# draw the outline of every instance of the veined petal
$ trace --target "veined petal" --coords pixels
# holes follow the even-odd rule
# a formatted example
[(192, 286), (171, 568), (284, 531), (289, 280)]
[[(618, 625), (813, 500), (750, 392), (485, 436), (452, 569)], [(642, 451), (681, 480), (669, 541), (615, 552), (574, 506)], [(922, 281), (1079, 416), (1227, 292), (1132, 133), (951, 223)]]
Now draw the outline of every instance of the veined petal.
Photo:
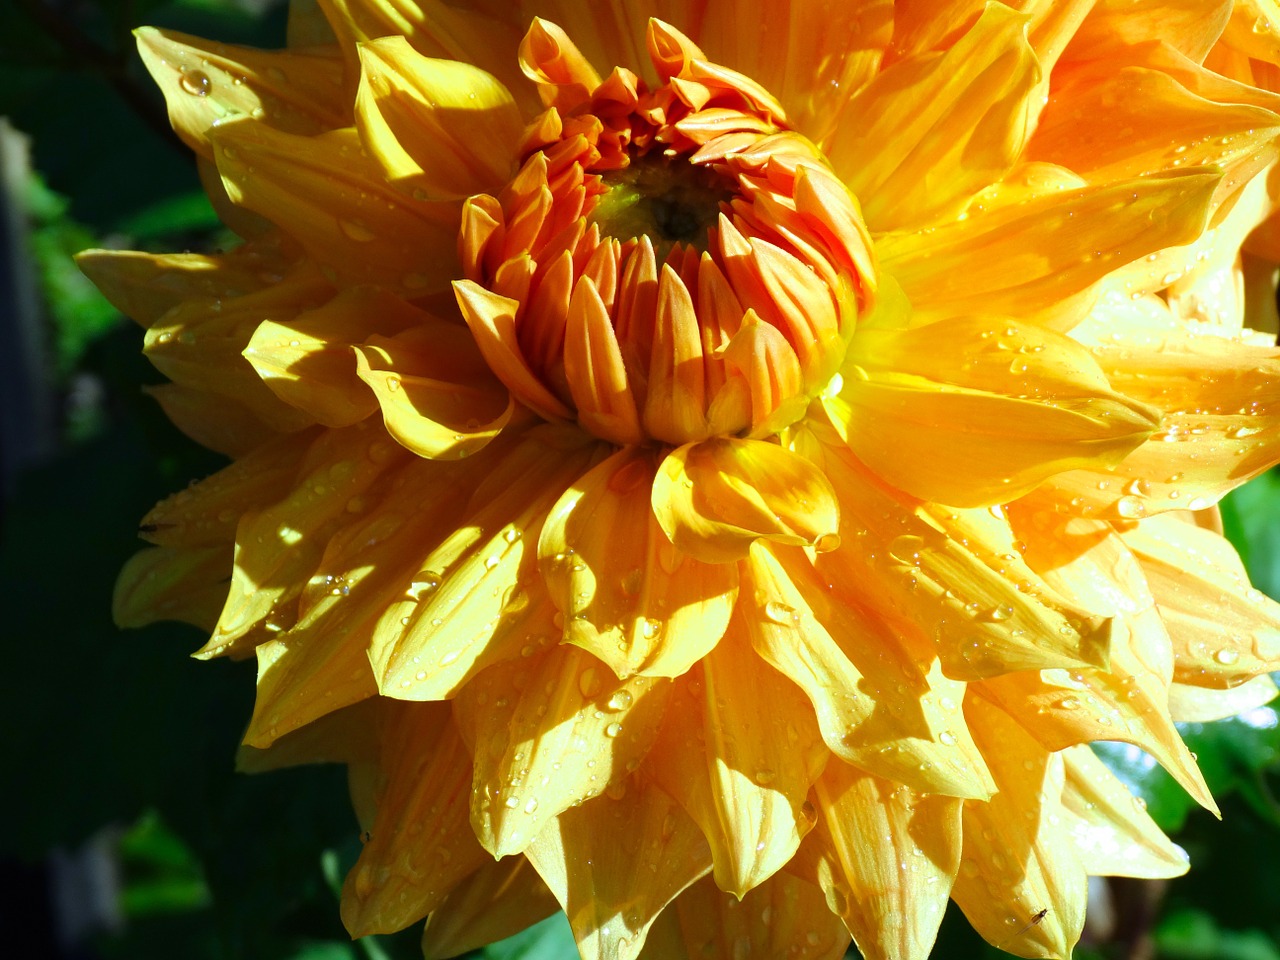
[(309, 136), (350, 124), (350, 114), (341, 97), (342, 61), (327, 51), (269, 51), (205, 41), (185, 34), (145, 27), (136, 31), (140, 57), (164, 94), (172, 126), (187, 145), (208, 160), (214, 156), (208, 133), (213, 127), (245, 116), (285, 132)]
[(162, 620), (179, 620), (206, 630), (214, 628), (228, 589), (226, 573), (232, 548), (228, 543), (211, 546), (193, 547), (184, 546), (147, 548), (133, 555), (117, 577), (112, 600), (112, 619), (119, 628), (141, 627)]
[(422, 938), (422, 951), (426, 958), (454, 957), (513, 935), (557, 911), (560, 905), (525, 857), (513, 856), (485, 864), (453, 888), (429, 917)]
[(845, 763), (829, 763), (815, 790), (833, 853), (846, 885), (845, 909), (840, 913), (864, 957), (873, 960), (928, 960), (960, 861), (962, 800), (951, 797), (918, 795), (905, 786), (873, 776)]
[[(544, 828), (554, 830), (554, 819), (565, 811), (610, 790), (617, 792), (630, 773), (638, 767), (656, 738), (670, 692), (669, 681), (638, 676), (620, 682), (591, 655), (566, 644), (551, 648), (532, 662), (522, 659), (501, 664), (476, 677), (460, 692), (457, 703), (464, 732), (476, 746), (470, 822), (481, 843), (497, 858), (526, 850)], [(498, 712), (489, 704), (504, 701), (507, 707)]]
[(1079, 745), (1062, 751), (1065, 773), (1062, 797), (1063, 812), (1082, 864), (1089, 875), (1124, 876), (1146, 878), (1168, 878), (1183, 875), (1189, 866), (1186, 854), (1168, 839), (1130, 792), (1087, 745)]
[(748, 953), (765, 957), (785, 957), (789, 960), (838, 960), (845, 955), (850, 937), (838, 918), (830, 911), (819, 888), (784, 872), (767, 879), (740, 898), (719, 889), (713, 879), (707, 876), (690, 886), (664, 911), (652, 928), (639, 960), (726, 960), (744, 952), (744, 945), (749, 945)]
[(517, 656), (523, 647), (552, 642), (547, 606), (537, 579), (535, 545), (525, 540), (539, 528), (556, 497), (601, 454), (597, 447), (545, 428), (511, 447), (490, 448), (463, 464), (472, 464), (470, 500), (461, 514), (466, 523), (459, 525), (456, 512), (444, 538), (428, 542), (415, 558), (416, 573), (402, 572), (400, 596), (385, 605), (370, 642), (369, 654), (383, 695), (422, 701), (450, 697), (474, 674), (492, 662)]
[(1067, 960), (1083, 928), (1087, 882), (1086, 872), (1076, 852), (1074, 837), (1053, 825), (1060, 816), (1064, 773), (1062, 757), (1045, 749), (1008, 715), (979, 697), (967, 697), (964, 709), (999, 788), (988, 803), (964, 804), (962, 858), (952, 895), (974, 928), (990, 943), (1017, 955)]
[(947, 212), (956, 212), (973, 194), (1004, 176), (1019, 157), (1039, 106), (1041, 71), (1026, 35), (1029, 18), (999, 3), (990, 3), (976, 23), (945, 54), (913, 58), (889, 67), (855, 94), (843, 110), (840, 126), (831, 135), (827, 152), (836, 171), (860, 199), (869, 225), (878, 232), (921, 226)]
[(966, 681), (1018, 670), (1051, 667), (1106, 666), (1110, 626), (1105, 618), (1058, 593), (1022, 559), (1026, 545), (1017, 538), (1001, 508), (958, 510), (922, 503), (883, 484), (842, 444), (831, 428), (812, 421), (809, 426), (816, 454), (843, 507), (840, 548), (816, 559), (815, 565), (842, 603), (846, 601), (934, 643), (943, 674)]
[(494, 76), (466, 63), (424, 57), (412, 48), (404, 37), (394, 36), (360, 45), (361, 85), (356, 100), (356, 124), (364, 144), (375, 156), (392, 182), (433, 199), (463, 199), (473, 194), (496, 193), (515, 172), (516, 150), (524, 125), (512, 94)]
[(514, 401), (500, 383), (480, 366), (474, 343), (462, 327), (437, 321), (420, 324), (393, 337), (371, 336), (355, 350), (356, 372), (373, 393), (380, 405), (387, 430), (398, 442), (418, 455), (432, 459), (459, 459), (476, 453), (501, 432), (515, 412)]
[(1120, 536), (1138, 561), (1173, 644), (1175, 682), (1214, 688), (1230, 688), (1265, 673), (1280, 670), (1280, 605), (1251, 586), (1245, 569), (1232, 544), (1220, 535), (1185, 522), (1180, 517), (1165, 515), (1144, 520)]
[(753, 542), (763, 539), (783, 544), (834, 548), (839, 515), (835, 495), (826, 479), (813, 465), (777, 444), (760, 441), (722, 438), (678, 447), (661, 463), (653, 485), (653, 510), (665, 533), (678, 548), (710, 563), (723, 563), (745, 557)]
[(290, 234), (329, 273), (346, 283), (374, 283), (415, 298), (442, 290), (459, 271), (456, 260), (456, 232), (461, 205), (453, 202), (428, 202), (411, 199), (387, 184), (380, 165), (364, 156), (353, 128), (305, 138), (242, 121), (218, 127), (211, 136), (218, 169), (232, 201), (264, 216)]
[(646, 492), (652, 486), (656, 465), (653, 455), (642, 448), (624, 448), (575, 482), (552, 509), (544, 525), (538, 547), (541, 569), (551, 596), (564, 618), (564, 639), (598, 656), (621, 678), (640, 673), (652, 676), (679, 676), (714, 646), (727, 626), (737, 594), (737, 568), (728, 564), (708, 564), (687, 556), (670, 544), (653, 514)]
[(195, 546), (226, 545), (234, 542), (237, 522), (244, 513), (268, 507), (286, 494), (296, 475), (299, 460), (318, 437), (313, 431), (303, 431), (276, 442), (262, 445), (211, 476), (161, 501), (143, 518), (139, 534), (152, 543), (164, 546)]
[(654, 785), (634, 776), (603, 796), (566, 811), (543, 829), (526, 854), (564, 908), (584, 960), (633, 960), (638, 957), (650, 925), (666, 905), (683, 890), (710, 870), (712, 858), (699, 828), (670, 797)]
[[(809, 704), (800, 689), (758, 656), (751, 647), (746, 626), (739, 615), (724, 638), (689, 675), (678, 682), (668, 705), (663, 731), (646, 762), (645, 771), (695, 818), (711, 846), (716, 885), (740, 898), (791, 860), (813, 821), (812, 807), (807, 801), (808, 790), (828, 758)], [(767, 717), (760, 713), (761, 704), (769, 704)]]
[(849, 605), (829, 602), (827, 584), (797, 551), (790, 551), (785, 565), (763, 545), (755, 545), (743, 567), (742, 608), (750, 630), (751, 641), (759, 655), (798, 685), (812, 702), (824, 741), (839, 758), (884, 778), (901, 782), (922, 793), (984, 798), (990, 795), (990, 779), (958, 712), (965, 684), (943, 677), (936, 661), (920, 665), (903, 649), (882, 622)]
[(826, 401), (831, 420), (855, 454), (882, 478), (917, 497), (955, 506), (985, 506), (1015, 499), (1054, 474), (1076, 466), (1118, 463), (1157, 427), (1158, 412), (1113, 390), (1086, 349), (1061, 335), (1032, 325), (992, 318), (955, 318), (905, 330), (872, 329), (855, 334), (846, 363), (844, 384), (838, 398)]
[(876, 247), (882, 269), (898, 281), (916, 310), (951, 316), (978, 312), (1019, 315), (1047, 308), (1091, 286), (1113, 269), (1162, 248), (1194, 241), (1205, 229), (1222, 173), (1194, 170), (1068, 190), (1051, 190), (1002, 204), (994, 197), (961, 219), (917, 233), (892, 233), (880, 239)]
[(344, 427), (363, 419), (377, 409), (377, 402), (357, 377), (353, 347), (374, 334), (393, 335), (429, 317), (391, 294), (367, 288), (354, 288), (342, 292), (322, 306), (287, 320), (265, 320), (257, 327), (242, 354), (277, 397), (312, 416), (327, 427)]
[(1200, 63), (1227, 26), (1233, 4), (1228, 0), (1166, 0), (1157, 6), (1134, 5), (1123, 0), (1100, 0), (1081, 27), (1067, 53), (1068, 60), (1077, 54), (1085, 59), (1113, 55), (1127, 46), (1145, 43), (1154, 38), (1184, 54), (1190, 60)]
[(362, 850), (342, 889), (342, 919), (352, 937), (399, 931), (439, 906), (450, 889), (489, 858), (468, 829), (470, 754), (455, 729), (448, 704), (409, 704), (383, 700), (384, 724), (380, 734), (385, 785), (376, 798), (376, 815)]

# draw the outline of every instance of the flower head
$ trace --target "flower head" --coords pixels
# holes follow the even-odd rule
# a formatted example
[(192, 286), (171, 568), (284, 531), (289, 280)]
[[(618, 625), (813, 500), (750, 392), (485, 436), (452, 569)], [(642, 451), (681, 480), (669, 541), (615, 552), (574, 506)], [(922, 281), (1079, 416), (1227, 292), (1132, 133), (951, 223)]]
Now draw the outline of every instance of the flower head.
[(426, 954), (447, 957), (565, 908), (584, 957), (735, 955), (837, 957), (853, 938), (866, 957), (925, 957), (950, 897), (989, 942), (1020, 955), (1066, 957), (1082, 929), (1087, 875), (1174, 876), (1186, 862), (1087, 744), (1120, 739), (1149, 752), (1206, 807), (1214, 804), (1173, 720), (1223, 717), (1274, 696), (1280, 608), (1253, 589), (1216, 523), (1216, 499), (1279, 460), (1280, 354), (1242, 326), (1239, 245), (1272, 212), (1263, 174), (1275, 156), (1280, 98), (1200, 65), (1223, 24), (1189, 13), (1169, 43), (1150, 44), (1152, 22), (1125, 4), (931, 5), (706, 3), (658, 20), (642, 4), (453, 6), (326, 0), (324, 21), (296, 7), (291, 50), (267, 54), (143, 30), (139, 44), (226, 220), (246, 243), (220, 256), (86, 253), (84, 269), (147, 329), (147, 352), (172, 382), (155, 394), (182, 430), (234, 458), (230, 467), (153, 509), (116, 595), (122, 624), (176, 616), (212, 629), (201, 655), (257, 656), (258, 696), (242, 762), (249, 770), (319, 760), (348, 762), (366, 845), (344, 888), (343, 917), (354, 935), (399, 929), (427, 916)]

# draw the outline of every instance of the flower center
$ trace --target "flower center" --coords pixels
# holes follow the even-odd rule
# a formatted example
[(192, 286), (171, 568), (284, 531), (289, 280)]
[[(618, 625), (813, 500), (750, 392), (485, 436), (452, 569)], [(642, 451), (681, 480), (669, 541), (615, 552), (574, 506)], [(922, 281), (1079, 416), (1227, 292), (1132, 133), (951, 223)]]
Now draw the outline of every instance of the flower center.
[(466, 279), (455, 284), (459, 305), (495, 372), (524, 404), (548, 419), (573, 419), (595, 435), (619, 444), (681, 444), (717, 436), (768, 436), (796, 421), (839, 368), (857, 316), (875, 290), (870, 242), (856, 203), (813, 144), (787, 128), (783, 107), (749, 79), (708, 61), (686, 37), (654, 20), (648, 46), (662, 84), (650, 90), (631, 72), (619, 67), (606, 79), (575, 77), (570, 66), (582, 59), (564, 36), (542, 31), (522, 47), (522, 63), (550, 107), (527, 128), (522, 168), (498, 196), (476, 195), (466, 203), (459, 242)]
[(647, 155), (632, 159), (626, 168), (604, 175), (601, 181), (608, 191), (600, 195), (588, 218), (588, 224), (597, 224), (604, 236), (625, 240), (647, 235), (654, 244), (656, 254), (664, 260), (675, 244), (682, 243), (700, 251), (707, 249), (708, 234), (716, 225), (723, 204), (728, 204), (734, 196), (732, 186), (711, 170), (666, 157)]

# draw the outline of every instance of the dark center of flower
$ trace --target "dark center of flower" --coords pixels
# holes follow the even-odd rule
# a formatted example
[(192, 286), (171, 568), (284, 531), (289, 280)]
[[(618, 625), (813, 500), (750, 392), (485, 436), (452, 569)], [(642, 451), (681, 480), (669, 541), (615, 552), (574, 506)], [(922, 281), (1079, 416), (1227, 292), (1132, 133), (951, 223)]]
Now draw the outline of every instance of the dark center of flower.
[(675, 243), (687, 244), (701, 251), (707, 249), (708, 231), (715, 226), (723, 205), (734, 197), (733, 186), (711, 169), (695, 166), (682, 159), (648, 155), (633, 158), (626, 168), (603, 175), (602, 182), (608, 191), (599, 197), (588, 219), (599, 226), (603, 235), (623, 240), (643, 236), (650, 237), (660, 258), (664, 258)]

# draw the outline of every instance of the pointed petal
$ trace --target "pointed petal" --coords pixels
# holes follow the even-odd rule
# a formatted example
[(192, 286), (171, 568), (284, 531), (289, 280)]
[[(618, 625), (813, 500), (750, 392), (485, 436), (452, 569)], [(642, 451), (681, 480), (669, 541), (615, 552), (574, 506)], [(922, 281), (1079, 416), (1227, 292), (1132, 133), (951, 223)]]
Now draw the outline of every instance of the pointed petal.
[(422, 952), (428, 960), (455, 957), (515, 934), (559, 910), (559, 903), (524, 856), (514, 856), (485, 864), (451, 890), (429, 917), (422, 938)]
[(573, 398), (579, 423), (596, 435), (622, 445), (643, 443), (645, 436), (612, 320), (595, 283), (585, 275), (576, 284), (571, 298), (564, 339), (564, 370)]
[(525, 76), (538, 85), (538, 93), (545, 106), (555, 106), (564, 115), (587, 99), (600, 83), (600, 76), (578, 49), (565, 31), (555, 23), (535, 17), (520, 44), (519, 61)]
[(515, 412), (514, 401), (502, 385), (481, 367), (473, 341), (460, 326), (438, 322), (420, 324), (393, 337), (371, 336), (355, 350), (356, 372), (377, 398), (388, 432), (413, 453), (431, 459), (458, 459), (475, 454), (501, 432)]
[(670, 690), (670, 682), (641, 676), (619, 682), (593, 656), (563, 644), (549, 650), (534, 661), (520, 659), (500, 664), (472, 680), (458, 695), (460, 722), (475, 744), (475, 766), (471, 821), (480, 842), (497, 857), (525, 851), (544, 828), (554, 829), (554, 819), (563, 812), (620, 785), (639, 764), (656, 738)]
[(944, 55), (914, 58), (887, 68), (851, 98), (826, 148), (834, 169), (861, 200), (867, 221), (877, 232), (920, 226), (947, 212), (954, 212), (977, 191), (1001, 179), (1019, 157), (1039, 106), (1041, 71), (1027, 37), (1028, 17), (1000, 4), (990, 4), (976, 23)]
[(1074, 836), (1057, 825), (1063, 815), (1060, 798), (1064, 781), (1063, 759), (1040, 746), (1012, 718), (979, 697), (966, 698), (965, 711), (999, 788), (988, 803), (965, 802), (963, 814), (963, 854), (952, 895), (978, 933), (995, 946), (1021, 956), (1068, 959), (1083, 927), (1087, 887), (1086, 872), (1076, 853)]
[(620, 788), (565, 812), (543, 829), (526, 854), (562, 905), (569, 918), (583, 960), (633, 960), (640, 954), (649, 926), (671, 900), (710, 869), (711, 855), (697, 826), (670, 797), (654, 785), (634, 778), (620, 782)]
[(575, 482), (552, 509), (544, 525), (538, 547), (542, 572), (553, 600), (564, 618), (564, 639), (598, 656), (621, 678), (638, 673), (654, 676), (679, 676), (713, 647), (726, 628), (737, 594), (737, 570), (730, 564), (703, 564), (672, 547), (654, 517), (648, 497), (657, 464), (646, 448), (624, 448)]
[(255, 774), (302, 765), (324, 763), (341, 763), (351, 766), (377, 763), (380, 748), (378, 740), (383, 703), (375, 698), (369, 698), (326, 715), (313, 722), (278, 739), (269, 748), (261, 749), (241, 744), (236, 755), (236, 773)]
[(763, 539), (783, 544), (816, 546), (820, 549), (832, 549), (840, 510), (828, 480), (811, 463), (772, 442), (721, 438), (679, 447), (664, 459), (653, 484), (653, 511), (666, 534), (677, 547), (706, 562), (722, 563), (743, 558), (755, 541)]
[(383, 701), (387, 721), (380, 737), (385, 785), (376, 798), (376, 815), (359, 858), (343, 884), (342, 919), (352, 937), (399, 931), (439, 906), (454, 885), (489, 859), (467, 827), (470, 769), (470, 754), (455, 730), (448, 704), (408, 704)]
[(161, 620), (175, 620), (192, 624), (204, 630), (212, 630), (226, 597), (232, 556), (230, 543), (199, 547), (155, 547), (142, 550), (128, 560), (117, 577), (112, 600), (112, 619), (122, 629), (142, 627)]
[(839, 761), (830, 763), (816, 786), (817, 801), (834, 853), (850, 893), (842, 915), (864, 957), (875, 960), (928, 960), (960, 861), (962, 800), (950, 797), (917, 795), (905, 786), (881, 779)]
[(394, 36), (360, 45), (361, 83), (356, 100), (356, 123), (363, 144), (373, 153), (392, 182), (433, 199), (463, 199), (473, 194), (495, 194), (515, 173), (516, 149), (523, 132), (523, 122), (512, 94), (496, 78), (471, 64), (424, 57), (413, 49), (405, 38)]
[(1215, 688), (1230, 688), (1264, 673), (1280, 670), (1280, 605), (1252, 587), (1244, 567), (1234, 548), (1224, 537), (1168, 515), (1146, 519), (1121, 537), (1137, 558), (1173, 645), (1175, 682)]
[[(801, 691), (751, 650), (745, 625), (739, 616), (723, 640), (688, 677), (676, 684), (661, 736), (646, 762), (645, 770), (695, 818), (711, 846), (717, 887), (742, 897), (791, 860), (814, 819), (807, 798), (809, 788), (828, 758), (810, 706)], [(767, 722), (758, 711), (763, 703), (770, 704)]]
[[(791, 960), (838, 960), (845, 955), (850, 937), (838, 918), (829, 911), (820, 889), (783, 872), (764, 881), (740, 899), (719, 889), (709, 876), (690, 886), (665, 910), (652, 930), (640, 960), (729, 960), (746, 955), (787, 958)], [(660, 942), (659, 926), (665, 926), (665, 939)]]
[(932, 640), (945, 675), (968, 681), (1015, 670), (1049, 667), (1105, 666), (1110, 629), (1106, 619), (1061, 595), (1025, 562), (1021, 544), (1001, 508), (956, 510), (921, 503), (882, 484), (836, 437), (833, 430), (811, 423), (817, 456), (842, 505), (841, 548), (817, 558), (815, 565), (844, 601)]
[(321, 307), (300, 314), (290, 320), (266, 320), (256, 328), (243, 354), (276, 396), (312, 416), (327, 427), (343, 427), (359, 421), (377, 409), (377, 403), (358, 378), (353, 347), (374, 334), (395, 334), (430, 317), (388, 293), (362, 287), (343, 291)]
[(756, 545), (743, 567), (742, 607), (756, 652), (799, 686), (812, 701), (825, 744), (843, 760), (883, 777), (906, 784), (920, 792), (984, 798), (990, 795), (990, 780), (958, 712), (964, 684), (943, 678), (936, 662), (920, 666), (892, 637), (878, 618), (865, 616), (860, 610), (828, 601), (826, 579), (818, 575), (803, 556), (790, 557), (785, 565), (762, 545)]
[(894, 233), (879, 239), (876, 246), (882, 269), (897, 280), (916, 309), (955, 316), (973, 313), (1020, 315), (1047, 307), (1086, 289), (1115, 268), (1163, 248), (1197, 240), (1205, 228), (1221, 174), (1191, 171), (1068, 190), (1054, 189), (1015, 201), (985, 203), (985, 211), (971, 211), (968, 217), (918, 233)]
[(526, 438), (513, 447), (490, 448), (460, 464), (468, 465), (469, 502), (440, 526), (441, 536), (419, 544), (409, 566), (398, 570), (398, 586), (385, 603), (370, 642), (369, 655), (383, 695), (412, 700), (451, 698), (469, 678), (493, 662), (519, 656), (525, 647), (554, 643), (549, 606), (537, 578), (533, 536), (560, 492), (588, 467), (599, 450), (578, 436), (561, 437), (543, 432)]
[(972, 316), (909, 329), (860, 331), (851, 343), (840, 399), (826, 402), (833, 422), (855, 454), (883, 479), (917, 497), (954, 506), (982, 506), (1014, 500), (1054, 474), (1083, 465), (1118, 463), (1154, 430), (1159, 419), (1156, 411), (1113, 390), (1085, 348), (1063, 336), (1033, 325)]
[(209, 393), (205, 390), (176, 383), (168, 383), (142, 388), (144, 392), (159, 404), (167, 418), (184, 434), (202, 446), (230, 457), (242, 456), (265, 443), (281, 439), (281, 432), (271, 428), (246, 405), (235, 400)]
[(171, 124), (186, 144), (206, 159), (214, 158), (208, 132), (215, 127), (243, 116), (288, 133), (310, 136), (350, 124), (350, 115), (341, 94), (342, 63), (337, 57), (315, 52), (268, 51), (206, 41), (184, 34), (144, 26), (136, 31), (140, 57), (165, 96)]
[(389, 185), (376, 161), (366, 158), (353, 129), (345, 129), (307, 138), (241, 122), (219, 126), (211, 135), (218, 169), (232, 201), (264, 216), (290, 234), (326, 270), (346, 283), (374, 283), (415, 298), (441, 290), (458, 274), (456, 240), (461, 205), (451, 202), (432, 203), (411, 199)]
[(1175, 722), (1205, 723), (1234, 717), (1269, 703), (1276, 697), (1278, 692), (1276, 684), (1269, 676), (1260, 676), (1233, 688), (1220, 690), (1182, 684), (1175, 682), (1171, 684), (1169, 696), (1169, 712)]
[(1124, 876), (1156, 879), (1180, 876), (1186, 872), (1189, 865), (1186, 853), (1168, 839), (1137, 800), (1088, 746), (1081, 745), (1061, 751), (1066, 772), (1062, 800), (1067, 827), (1074, 838), (1076, 851), (1088, 875)]

